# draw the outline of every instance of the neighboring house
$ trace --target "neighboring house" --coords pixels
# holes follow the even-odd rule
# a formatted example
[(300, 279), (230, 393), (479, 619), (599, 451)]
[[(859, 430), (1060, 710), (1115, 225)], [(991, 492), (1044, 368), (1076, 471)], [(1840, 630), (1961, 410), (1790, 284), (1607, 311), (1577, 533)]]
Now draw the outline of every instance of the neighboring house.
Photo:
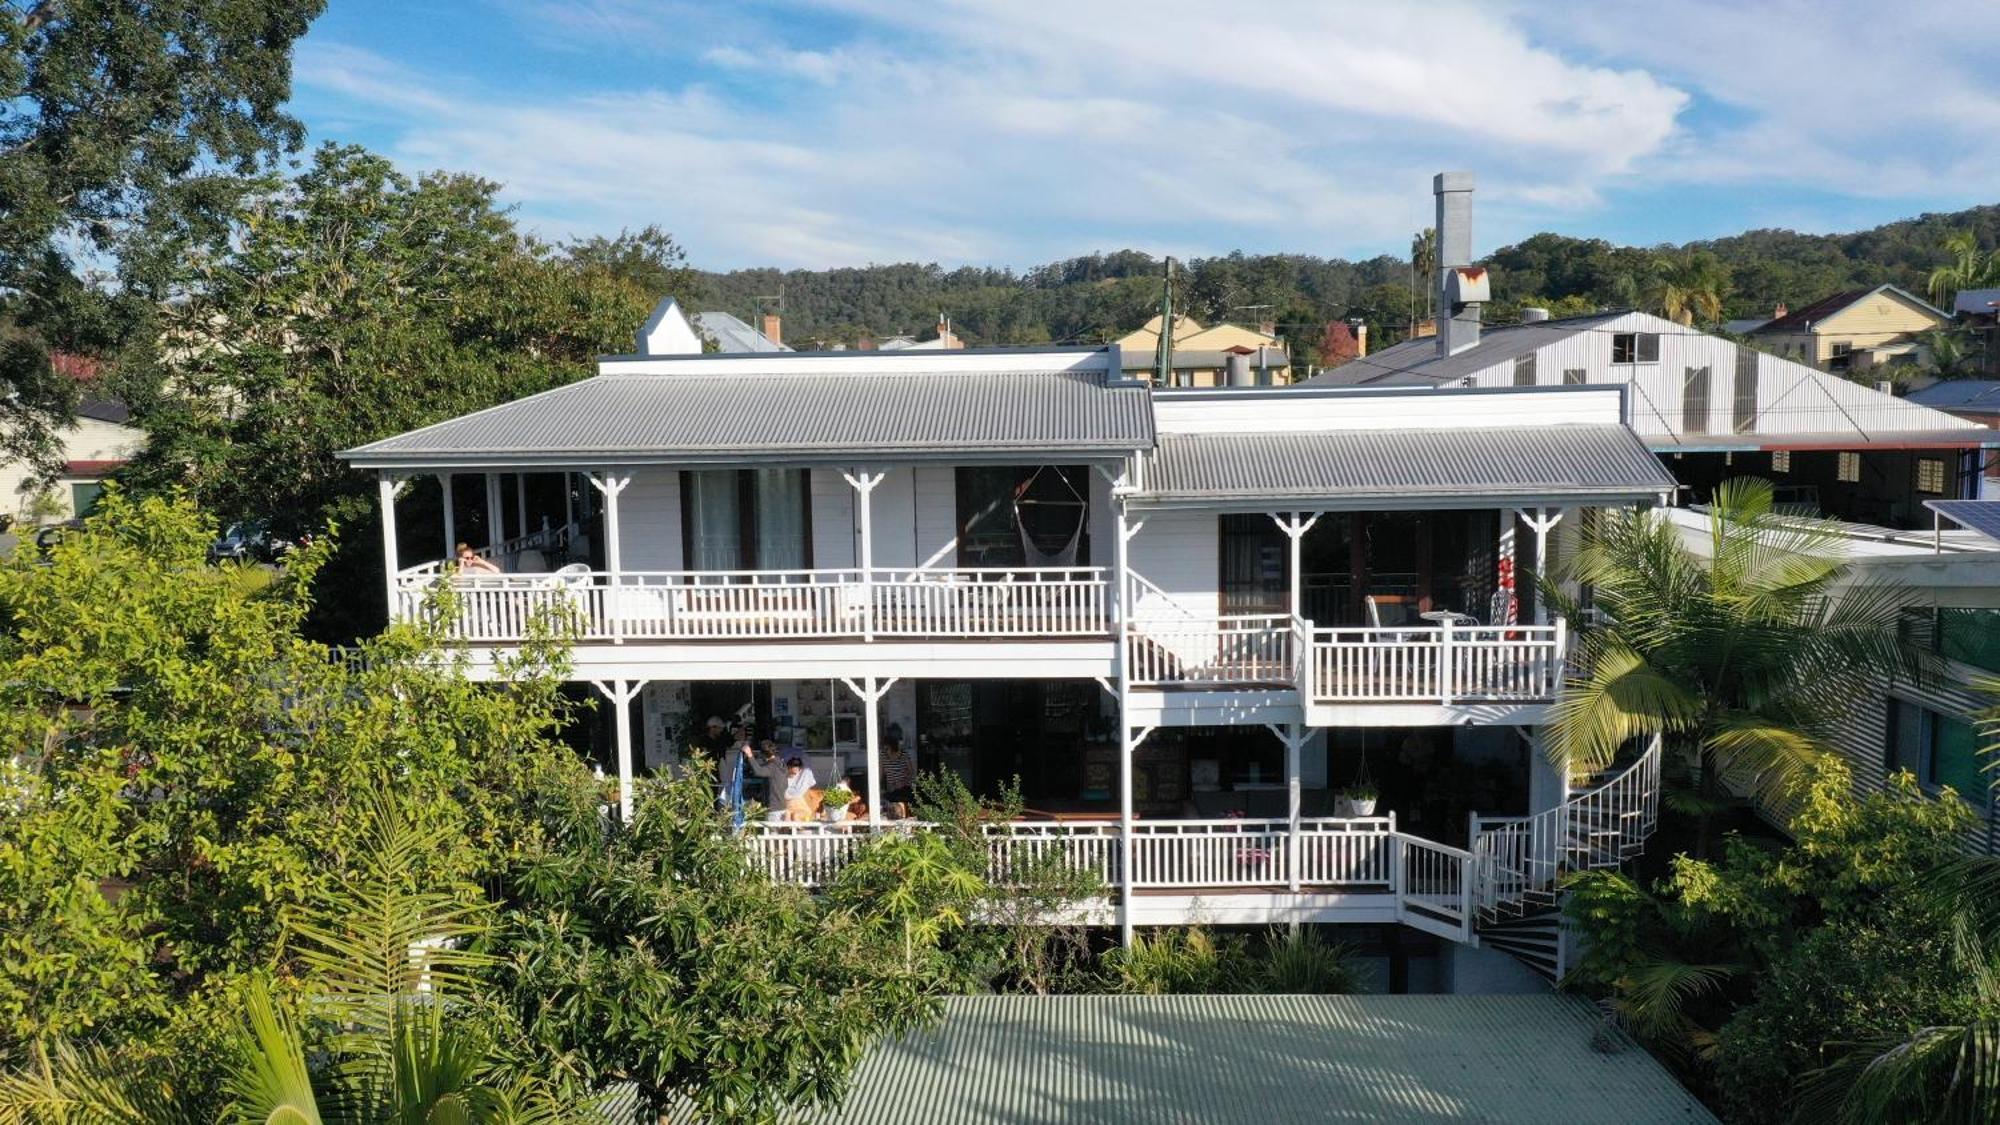
[(1683, 486), (1683, 502), (1703, 503), (1720, 481), (1745, 474), (1770, 478), (1787, 504), (1851, 522), (1906, 528), (1929, 527), (1924, 501), (1979, 496), (1983, 445), (2000, 445), (2000, 435), (1968, 421), (1793, 361), (1643, 312), (1617, 311), (1496, 326), (1478, 322), (1479, 301), (1469, 301), (1446, 327), (1454, 334), (1407, 341), (1308, 380), (1308, 385), (1383, 387), (1621, 386), (1631, 389), (1631, 423)]
[(792, 351), (782, 341), (780, 316), (772, 313), (762, 314), (762, 331), (727, 312), (711, 311), (695, 314), (691, 319), (696, 332), (715, 344), (717, 352), (730, 354)]
[[(1906, 397), (1908, 401), (1947, 413), (1976, 425), (2000, 431), (2000, 380), (1961, 379), (1942, 381), (1909, 393)], [(2000, 499), (2000, 449), (1989, 449), (1985, 452), (1981, 498)]]
[[(1240, 379), (1244, 370), (1255, 372), (1254, 385), (1277, 385), (1290, 382), (1290, 357), (1284, 340), (1276, 334), (1276, 325), (1268, 321), (1253, 329), (1227, 323), (1204, 327), (1190, 317), (1180, 315), (1174, 319), (1171, 386), (1204, 387), (1231, 385), (1230, 356), (1248, 357), (1247, 365), (1240, 359), (1236, 370)], [(1145, 325), (1116, 341), (1125, 369), (1137, 376), (1157, 379), (1161, 316), (1155, 315)]]
[(910, 335), (891, 335), (876, 343), (875, 348), (886, 351), (909, 350), (961, 350), (966, 346), (963, 340), (954, 334), (949, 319), (940, 314), (935, 330), (936, 334), (931, 339), (922, 340)]
[(41, 468), (23, 461), (0, 462), (0, 497), (4, 497), (5, 511), (19, 522), (56, 522), (86, 514), (103, 490), (103, 480), (145, 447), (145, 432), (130, 424), (130, 412), (122, 402), (98, 399), (80, 402), (75, 422), (58, 433), (58, 472), (51, 479)]
[[(1993, 778), (1985, 772), (1977, 716), (1997, 702), (1979, 683), (2000, 676), (2000, 543), (1992, 535), (2000, 526), (2000, 501), (1936, 501), (1936, 507), (1969, 518), (1988, 529), (1984, 532), (1961, 527), (1952, 516), (1936, 514), (1932, 529), (1900, 532), (1861, 525), (1836, 525), (1838, 548), (1850, 569), (1849, 585), (1899, 587), (1916, 592), (1921, 606), (1910, 611), (1907, 635), (1942, 656), (1946, 673), (1940, 684), (1916, 685), (1885, 676), (1880, 691), (1843, 717), (1836, 744), (1853, 768), (1856, 787), (1866, 792), (1880, 789), (1890, 771), (1907, 770), (1928, 790), (1950, 785), (1980, 816), (1975, 846), (2000, 855), (2000, 817), (1996, 817)], [(1669, 513), (1687, 545), (1704, 553), (1711, 539), (1705, 511), (1677, 508)]]
[(1771, 320), (1746, 334), (1759, 346), (1778, 355), (1835, 373), (1857, 373), (1894, 364), (1925, 364), (1929, 355), (1921, 340), (1924, 333), (1948, 326), (1951, 315), (1897, 286), (1886, 284), (1869, 289), (1838, 293)]
[[(456, 586), (468, 676), (495, 677), (530, 635), (537, 611), (567, 611), (578, 629), (566, 675), (611, 699), (614, 718), (597, 752), (618, 773), (627, 811), (637, 771), (679, 767), (711, 716), (740, 716), (806, 757), (822, 779), (856, 771), (878, 827), (887, 813), (875, 766), (889, 737), (984, 792), (1016, 779), (1031, 813), (993, 838), (997, 879), (1014, 857), (1057, 855), (1105, 881), (1082, 915), (1104, 925), (1332, 923), (1368, 944), (1431, 958), (1430, 979), (1486, 990), (1559, 975), (1568, 960), (1555, 906), (1561, 873), (1616, 865), (1640, 851), (1658, 815), (1658, 742), (1598, 777), (1571, 782), (1540, 749), (1569, 645), (1568, 624), (1526, 595), (1515, 576), (1542, 568), (1552, 535), (1588, 510), (1661, 504), (1676, 484), (1634, 429), (1638, 400), (1626, 386), (1152, 388), (1127, 374), (1119, 347), (709, 355), (683, 346), (602, 360), (596, 377), (343, 453), (379, 479), (389, 602), (398, 621), (426, 614), (437, 583)], [(483, 477), (502, 575), (458, 577), (441, 565), (452, 524), (399, 525), (397, 493), (468, 475)], [(774, 878), (823, 885), (866, 835), (847, 825), (761, 825), (744, 839)], [(682, 340), (670, 309), (651, 320), (646, 340)], [(1617, 826), (1583, 836), (1561, 830), (1575, 822)]]
[(1953, 306), (1955, 318), (1959, 325), (1974, 337), (1980, 369), (1989, 374), (2000, 375), (2000, 287), (1960, 291), (1955, 295)]

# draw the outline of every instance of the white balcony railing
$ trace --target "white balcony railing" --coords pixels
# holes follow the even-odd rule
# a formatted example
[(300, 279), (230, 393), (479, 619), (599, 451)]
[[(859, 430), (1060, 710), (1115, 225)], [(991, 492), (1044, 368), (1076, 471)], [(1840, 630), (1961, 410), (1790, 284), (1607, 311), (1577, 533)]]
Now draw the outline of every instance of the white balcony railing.
[(398, 574), (395, 611), (398, 620), (416, 620), (427, 611), (439, 583), (448, 582), (459, 606), (450, 630), (455, 639), (474, 642), (523, 641), (539, 615), (553, 615), (568, 623), (580, 640), (777, 639), (900, 637), (1103, 637), (1109, 632), (1108, 582), (1103, 568), (911, 569), (607, 573), (574, 568), (552, 573), (445, 575), (428, 566)]
[(1567, 644), (1566, 627), (1560, 619), (1553, 625), (1460, 626), (1333, 629), (1311, 629), (1308, 656), (1301, 670), (1301, 694), (1308, 704), (1363, 702), (1435, 702), (1536, 701), (1553, 699), (1559, 690)]
[(1296, 633), (1290, 616), (1230, 616), (1214, 621), (1176, 619), (1140, 620), (1128, 631), (1127, 646), (1131, 683), (1139, 688), (1172, 685), (1225, 687), (1262, 684), (1292, 685), (1296, 677), (1295, 647)]

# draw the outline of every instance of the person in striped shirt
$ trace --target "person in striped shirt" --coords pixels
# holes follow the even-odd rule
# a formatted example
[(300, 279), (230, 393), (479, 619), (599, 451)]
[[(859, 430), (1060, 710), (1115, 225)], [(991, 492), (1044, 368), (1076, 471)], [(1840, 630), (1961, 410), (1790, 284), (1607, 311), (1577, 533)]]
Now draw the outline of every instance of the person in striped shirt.
[(898, 818), (907, 817), (914, 800), (913, 788), (916, 775), (916, 763), (904, 747), (900, 738), (891, 736), (881, 753), (881, 791), (885, 811)]

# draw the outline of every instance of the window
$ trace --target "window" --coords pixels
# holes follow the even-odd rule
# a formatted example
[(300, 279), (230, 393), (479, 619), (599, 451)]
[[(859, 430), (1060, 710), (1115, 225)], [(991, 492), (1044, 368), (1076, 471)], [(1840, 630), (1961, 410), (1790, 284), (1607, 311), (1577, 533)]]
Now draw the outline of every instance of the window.
[(1289, 613), (1289, 544), (1285, 535), (1268, 515), (1258, 514), (1227, 514), (1220, 516), (1220, 580), (1223, 614)]
[(1684, 377), (1682, 431), (1689, 434), (1704, 434), (1708, 432), (1710, 398), (1709, 394), (1711, 367), (1686, 367)]
[(1860, 455), (1855, 452), (1839, 452), (1837, 456), (1836, 475), (1838, 481), (1848, 483), (1858, 483), (1861, 478), (1861, 466)]
[(1950, 660), (1989, 672), (2000, 672), (2000, 608), (1952, 607), (1932, 608), (1914, 607), (1904, 611), (1901, 634), (1905, 642), (1937, 653)]
[(1852, 368), (1853, 362), (1853, 347), (1851, 343), (1843, 342), (1836, 342), (1831, 345), (1827, 365), (1828, 369), (1834, 371), (1846, 371)]
[(1536, 356), (1533, 352), (1516, 357), (1514, 365), (1514, 377), (1513, 382), (1515, 386), (1533, 386), (1537, 384)]
[(1582, 385), (1587, 382), (1587, 369), (1577, 368), (1564, 369), (1563, 376), (1563, 385)]
[(1942, 459), (1932, 458), (1921, 458), (1916, 461), (1915, 484), (1916, 491), (1934, 494), (1942, 494), (1945, 490), (1945, 463)]
[(1771, 470), (1775, 473), (1789, 473), (1791, 469), (1791, 451), (1780, 450), (1771, 452)]
[(805, 470), (788, 469), (686, 471), (681, 474), (684, 565), (697, 571), (806, 569), (811, 566), (809, 496)]
[(1655, 363), (1659, 361), (1659, 333), (1615, 333), (1612, 338), (1612, 364)]
[(1989, 784), (1983, 771), (1976, 728), (1971, 724), (1901, 699), (1889, 700), (1888, 744), (1884, 763), (1890, 771), (1908, 770), (1927, 791), (1948, 786), (1983, 813), (1990, 804)]
[(1089, 565), (1088, 508), (1091, 471), (1085, 466), (1026, 466), (959, 467), (956, 474), (956, 508), (958, 520), (958, 565), (966, 567), (1050, 567)]
[(78, 517), (90, 515), (103, 491), (103, 483), (94, 481), (72, 483), (69, 487), (73, 514)]
[(1734, 433), (1743, 433), (1752, 431), (1756, 428), (1758, 391), (1758, 356), (1755, 350), (1740, 345), (1736, 351), (1732, 417)]

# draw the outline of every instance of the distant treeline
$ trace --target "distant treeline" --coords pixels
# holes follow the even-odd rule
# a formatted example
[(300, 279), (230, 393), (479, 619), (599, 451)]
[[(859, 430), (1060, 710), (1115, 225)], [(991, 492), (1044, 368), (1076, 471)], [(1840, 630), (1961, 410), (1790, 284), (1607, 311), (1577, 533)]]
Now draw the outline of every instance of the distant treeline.
[[(725, 309), (750, 320), (771, 294), (783, 294), (784, 337), (795, 347), (824, 346), (902, 332), (926, 337), (941, 314), (970, 345), (1093, 343), (1120, 335), (1142, 323), (1160, 308), (1161, 262), (1145, 252), (1123, 250), (1068, 259), (1025, 271), (904, 263), (818, 271), (759, 269), (700, 273), (701, 308)], [(1543, 304), (1562, 314), (1619, 306), (1656, 306), (1663, 279), (1692, 262), (1721, 274), (1724, 318), (1766, 315), (1780, 302), (1796, 307), (1837, 291), (1891, 282), (1924, 296), (1925, 274), (1948, 258), (1940, 244), (1951, 231), (1972, 230), (1986, 248), (2000, 243), (2000, 206), (1983, 206), (1956, 213), (1929, 214), (1852, 234), (1812, 235), (1769, 229), (1684, 245), (1630, 247), (1545, 233), (1493, 252), (1486, 261), (1494, 270), (1495, 300), (1489, 319), (1510, 319), (1521, 305)], [(1401, 338), (1411, 320), (1428, 316), (1428, 302), (1407, 258), (1384, 256), (1358, 262), (1300, 254), (1231, 255), (1191, 260), (1178, 267), (1174, 306), (1204, 322), (1276, 320), (1298, 347), (1315, 347), (1328, 320), (1362, 318), (1370, 322), (1373, 347)]]

